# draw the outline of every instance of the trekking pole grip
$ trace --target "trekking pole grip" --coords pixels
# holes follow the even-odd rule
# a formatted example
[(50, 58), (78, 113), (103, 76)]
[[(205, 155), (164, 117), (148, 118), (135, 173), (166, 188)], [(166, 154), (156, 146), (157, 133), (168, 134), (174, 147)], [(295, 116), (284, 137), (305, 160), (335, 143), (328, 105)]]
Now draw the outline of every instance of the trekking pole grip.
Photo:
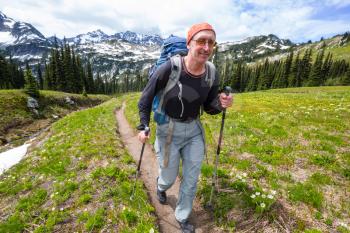
[(231, 95), (229, 94), (232, 93), (232, 88), (228, 86), (225, 86), (223, 92), (224, 90), (224, 92), (226, 95), (227, 96)]
[(150, 129), (147, 125), (144, 130), (145, 131), (145, 135), (148, 136), (150, 131)]

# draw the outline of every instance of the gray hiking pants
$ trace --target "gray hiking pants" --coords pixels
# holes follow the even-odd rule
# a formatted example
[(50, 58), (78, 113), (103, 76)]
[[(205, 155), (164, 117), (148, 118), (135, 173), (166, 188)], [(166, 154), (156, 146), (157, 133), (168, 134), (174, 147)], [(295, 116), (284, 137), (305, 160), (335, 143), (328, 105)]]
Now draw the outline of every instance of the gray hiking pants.
[(195, 120), (188, 123), (174, 122), (174, 126), (172, 138), (169, 148), (169, 159), (168, 166), (164, 167), (163, 163), (164, 157), (166, 139), (168, 134), (169, 123), (161, 125), (157, 125), (155, 146), (154, 144), (159, 166), (159, 170), (158, 189), (161, 191), (165, 191), (170, 188), (175, 181), (179, 171), (180, 158), (182, 161), (182, 179), (178, 196), (178, 200), (176, 205), (175, 214), (176, 219), (181, 222), (188, 218), (192, 210), (193, 201), (195, 197), (197, 187), (198, 177), (200, 173), (201, 167), (205, 152), (205, 143), (203, 135), (203, 129), (199, 120)]

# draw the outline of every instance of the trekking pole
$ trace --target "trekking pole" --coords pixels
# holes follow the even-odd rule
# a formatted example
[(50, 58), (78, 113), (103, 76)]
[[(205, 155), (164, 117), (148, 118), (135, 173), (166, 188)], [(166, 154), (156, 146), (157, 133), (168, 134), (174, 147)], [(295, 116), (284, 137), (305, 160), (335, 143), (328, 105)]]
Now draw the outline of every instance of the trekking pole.
[[(136, 185), (140, 170), (143, 154), (145, 146), (145, 143), (143, 143), (140, 156), (138, 164), (137, 171), (135, 175), (135, 180), (131, 196), (130, 195), (130, 200), (133, 200), (136, 189)], [(146, 126), (144, 130), (145, 132), (145, 134), (147, 137), (150, 131), (150, 128)]]
[[(217, 180), (217, 173), (219, 156), (221, 149), (221, 144), (223, 133), (224, 124), (226, 112), (226, 108), (225, 108), (222, 113), (222, 118), (220, 132), (216, 155), (215, 164), (212, 181), (212, 187), (209, 201), (207, 205), (207, 208), (212, 208), (212, 201), (215, 185), (215, 184)], [(228, 96), (231, 93), (232, 89), (228, 86), (227, 85), (224, 89), (224, 93)]]

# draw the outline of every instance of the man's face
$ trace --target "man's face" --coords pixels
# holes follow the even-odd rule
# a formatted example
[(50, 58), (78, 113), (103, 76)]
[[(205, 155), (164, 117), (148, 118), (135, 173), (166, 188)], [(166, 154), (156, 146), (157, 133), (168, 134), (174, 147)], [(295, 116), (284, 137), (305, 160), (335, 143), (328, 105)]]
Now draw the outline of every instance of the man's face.
[(215, 34), (213, 31), (209, 30), (204, 30), (199, 32), (192, 38), (192, 39), (188, 45), (189, 52), (194, 59), (196, 59), (197, 62), (204, 63), (208, 60), (213, 51), (215, 45), (216, 45), (215, 39)]

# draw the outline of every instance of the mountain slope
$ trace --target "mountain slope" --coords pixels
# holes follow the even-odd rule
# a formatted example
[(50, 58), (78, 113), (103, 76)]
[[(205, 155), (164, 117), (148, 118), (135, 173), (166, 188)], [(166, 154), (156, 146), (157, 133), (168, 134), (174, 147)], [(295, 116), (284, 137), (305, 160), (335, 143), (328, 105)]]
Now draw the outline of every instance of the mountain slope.
[(5, 50), (7, 54), (23, 63), (28, 60), (33, 65), (39, 62), (43, 64), (47, 60), (51, 49), (55, 47), (56, 42), (58, 47), (65, 43), (70, 44), (83, 59), (85, 61), (89, 60), (93, 65), (95, 75), (97, 72), (110, 77), (121, 74), (128, 70), (131, 72), (142, 70), (151, 65), (159, 55), (160, 46), (164, 40), (157, 35), (144, 35), (135, 33), (130, 31), (117, 33), (113, 35), (108, 35), (100, 30), (78, 35), (75, 37), (64, 39), (60, 39), (53, 37), (46, 38), (36, 29), (31, 25), (27, 23), (17, 22), (0, 12), (0, 49)]

